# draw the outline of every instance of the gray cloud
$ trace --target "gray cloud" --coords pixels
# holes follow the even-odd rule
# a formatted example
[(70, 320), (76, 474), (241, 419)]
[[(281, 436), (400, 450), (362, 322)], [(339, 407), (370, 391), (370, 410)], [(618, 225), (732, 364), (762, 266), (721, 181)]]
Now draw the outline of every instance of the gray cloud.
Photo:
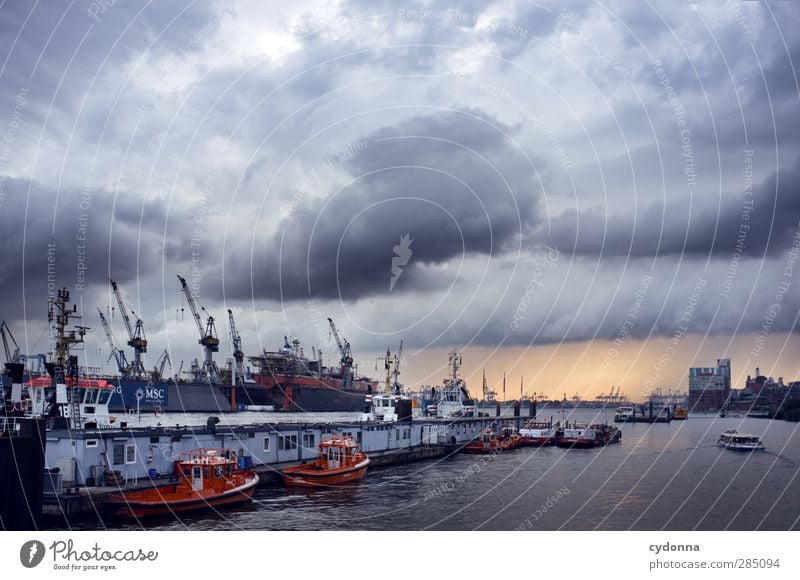
[(539, 188), (535, 173), (507, 134), (513, 131), (477, 110), (419, 116), (372, 133), (361, 142), (365, 145), (344, 164), (353, 181), (337, 185), (324, 201), (304, 200), (280, 224), (277, 233), (266, 238), (257, 235), (252, 272), (239, 247), (226, 287), (233, 297), (249, 297), (251, 274), (259, 297), (288, 300), (305, 300), (309, 295), (350, 300), (376, 294), (387, 294), (394, 247), (406, 233), (412, 238), (413, 259), (397, 291), (408, 291), (441, 285), (436, 280), (424, 279), (418, 265), (443, 263), (470, 253), (499, 253), (519, 248), (520, 236), (530, 231), (539, 219), (536, 213)]
[(650, 202), (640, 209), (623, 213), (609, 213), (598, 207), (577, 211), (568, 209), (550, 221), (548, 234), (542, 230), (532, 237), (538, 242), (547, 243), (582, 256), (625, 256), (651, 258), (672, 254), (708, 256), (724, 260), (729, 259), (739, 245), (743, 257), (756, 259), (784, 251), (797, 230), (800, 217), (800, 162), (791, 169), (773, 174), (752, 189), (750, 193), (724, 195), (717, 199), (708, 195), (696, 195), (692, 200), (687, 196), (672, 197), (662, 203)]

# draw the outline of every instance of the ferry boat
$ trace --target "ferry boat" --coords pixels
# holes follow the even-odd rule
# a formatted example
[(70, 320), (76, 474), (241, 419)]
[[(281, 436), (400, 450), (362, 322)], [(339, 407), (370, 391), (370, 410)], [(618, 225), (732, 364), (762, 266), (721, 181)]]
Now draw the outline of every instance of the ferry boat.
[(462, 363), (461, 355), (455, 349), (449, 354), (450, 376), (444, 380), (439, 390), (433, 388), (431, 394), (433, 401), (426, 409), (428, 415), (438, 418), (477, 417), (477, 407), (476, 400), (472, 397), (463, 380), (459, 375), (459, 370)]
[(614, 422), (620, 423), (621, 422), (626, 422), (633, 419), (635, 416), (635, 407), (628, 405), (617, 407), (614, 418)]
[(688, 410), (684, 407), (677, 406), (674, 410), (672, 414), (672, 420), (688, 420)]
[(229, 449), (217, 449), (199, 448), (181, 454), (175, 464), (179, 480), (177, 484), (149, 489), (126, 492), (111, 497), (106, 505), (112, 515), (123, 517), (143, 518), (226, 506), (250, 501), (260, 477), (252, 470), (238, 470), (236, 453)]
[(522, 446), (541, 446), (554, 445), (557, 433), (557, 426), (553, 426), (551, 423), (545, 422), (530, 421), (523, 426), (519, 431)]
[(739, 451), (763, 451), (765, 448), (759, 437), (755, 435), (740, 433), (736, 430), (727, 430), (718, 438), (718, 445), (724, 448)]
[(290, 467), (283, 469), (281, 473), (285, 486), (312, 487), (338, 485), (358, 481), (364, 478), (370, 461), (369, 457), (364, 453), (360, 451), (357, 443), (352, 437), (334, 436), (324, 440), (320, 444), (320, 452), (318, 457), (314, 462)]

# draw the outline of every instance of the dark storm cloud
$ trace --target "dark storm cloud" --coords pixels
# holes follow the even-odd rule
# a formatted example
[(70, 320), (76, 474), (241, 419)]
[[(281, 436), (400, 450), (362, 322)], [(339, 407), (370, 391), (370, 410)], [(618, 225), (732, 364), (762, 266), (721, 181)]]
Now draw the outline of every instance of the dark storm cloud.
[[(82, 293), (93, 294), (108, 287), (107, 276), (121, 283), (145, 276), (160, 266), (163, 260), (185, 253), (180, 240), (165, 240), (163, 234), (166, 217), (165, 204), (161, 199), (145, 201), (125, 193), (119, 195), (94, 187), (90, 181), (83, 190), (56, 192), (37, 183), (6, 178), (3, 203), (0, 213), (0, 229), (4, 234), (4, 246), (0, 258), (0, 276), (4, 281), (4, 289), (0, 299), (0, 317), (10, 321), (19, 320), (23, 314), (20, 308), (24, 291), (29, 308), (36, 312), (43, 311), (48, 289), (67, 287), (75, 298)], [(177, 229), (185, 226), (180, 219), (171, 218)]]
[[(30, 115), (48, 123), (50, 130), (74, 140), (73, 125), (78, 115), (85, 115), (88, 122), (78, 125), (78, 131), (85, 134), (88, 140), (97, 140), (104, 125), (116, 114), (117, 99), (131, 89), (132, 80), (119, 73), (136, 60), (182, 54), (189, 49), (195, 50), (205, 39), (197, 36), (211, 26), (218, 25), (222, 12), (214, 6), (196, 2), (152, 3), (145, 6), (127, 2), (99, 2), (84, 0), (70, 5), (39, 3), (32, 7), (18, 3), (3, 6), (0, 17), (0, 64), (7, 58), (7, 63), (1, 72), (3, 81), (0, 85), (0, 110), (5, 110), (15, 98), (20, 86), (30, 90)], [(88, 106), (81, 111), (83, 100), (88, 98)]]
[(794, 168), (774, 174), (744, 193), (723, 195), (721, 200), (706, 195), (670, 197), (665, 203), (649, 203), (637, 211), (606, 213), (600, 206), (580, 211), (568, 210), (551, 220), (548, 235), (541, 231), (534, 235), (534, 239), (583, 256), (615, 256), (652, 257), (682, 253), (728, 260), (739, 244), (743, 246), (742, 256), (756, 258), (766, 255), (773, 256), (785, 250), (797, 229), (800, 216), (800, 162)]
[[(476, 110), (418, 116), (376, 131), (361, 142), (365, 145), (344, 164), (353, 181), (333, 190), (324, 202), (303, 200), (279, 225), (278, 233), (266, 239), (257, 237), (252, 276), (258, 297), (279, 298), (290, 301), (314, 297), (354, 299), (388, 292), (394, 248), (405, 234), (410, 235), (413, 258), (397, 288), (398, 292), (440, 285), (443, 281), (421, 279), (415, 269), (418, 265), (442, 263), (469, 253), (494, 253), (510, 251), (518, 246), (520, 237), (537, 222), (536, 205), (539, 194), (537, 178), (529, 164), (505, 134), (512, 130)], [(225, 287), (236, 297), (250, 297), (250, 264), (233, 256), (236, 267)]]

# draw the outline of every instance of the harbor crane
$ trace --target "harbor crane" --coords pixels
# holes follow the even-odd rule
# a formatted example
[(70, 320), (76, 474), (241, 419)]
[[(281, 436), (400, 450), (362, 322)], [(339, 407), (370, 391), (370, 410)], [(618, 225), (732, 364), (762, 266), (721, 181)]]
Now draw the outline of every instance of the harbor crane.
[[(20, 349), (12, 333), (5, 320), (0, 324), (0, 335), (2, 336), (2, 340), (6, 361), (10, 363), (20, 361)], [(14, 346), (13, 354), (10, 349), (8, 339), (10, 339)]]
[(232, 383), (234, 386), (238, 386), (244, 383), (245, 379), (244, 354), (241, 348), (241, 338), (236, 328), (233, 313), (231, 309), (228, 309), (229, 326), (233, 350), (233, 355), (235, 363), (234, 368), (234, 375)]
[(349, 389), (352, 385), (353, 373), (353, 359), (350, 344), (347, 340), (343, 339), (339, 334), (332, 318), (328, 318), (331, 332), (334, 337), (341, 356), (340, 364), (341, 366), (341, 374), (345, 389)]
[(100, 309), (98, 307), (98, 312), (111, 352), (109, 358), (114, 357), (119, 373), (124, 376), (128, 375), (130, 371), (130, 368), (124, 351), (116, 345), (110, 325)]
[(142, 359), (142, 354), (147, 352), (147, 347), (148, 343), (145, 336), (143, 325), (143, 321), (137, 317), (135, 324), (131, 325), (131, 320), (128, 314), (127, 309), (116, 282), (109, 278), (113, 293), (116, 299), (129, 339), (127, 344), (134, 349), (134, 358), (130, 365), (130, 369), (129, 374), (136, 378), (142, 378), (146, 377), (146, 373)]
[(165, 349), (160, 356), (157, 361), (152, 373), (153, 379), (158, 380), (164, 379), (163, 378), (164, 369), (168, 363), (171, 369), (172, 367), (171, 360), (167, 349)]
[[(219, 340), (217, 336), (214, 319), (211, 315), (208, 315), (205, 328), (204, 327), (194, 299), (185, 279), (178, 275), (182, 290), (186, 298), (199, 332), (200, 338), (198, 342), (204, 349), (204, 358), (202, 370), (206, 380), (211, 383), (219, 383), (219, 370), (217, 365), (213, 358), (213, 353), (219, 352)], [(205, 309), (201, 306), (202, 311), (207, 313)]]

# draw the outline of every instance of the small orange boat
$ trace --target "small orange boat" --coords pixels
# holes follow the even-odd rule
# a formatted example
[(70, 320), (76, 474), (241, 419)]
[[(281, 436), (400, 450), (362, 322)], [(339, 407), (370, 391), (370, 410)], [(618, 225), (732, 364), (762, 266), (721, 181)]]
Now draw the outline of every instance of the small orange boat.
[(238, 470), (236, 453), (229, 449), (198, 448), (181, 454), (176, 462), (176, 470), (179, 480), (177, 484), (142, 490), (132, 491), (112, 496), (107, 503), (110, 513), (117, 516), (141, 518), (219, 507), (250, 501), (260, 477), (252, 470)]
[(477, 439), (472, 441), (461, 448), (461, 452), (467, 454), (487, 454), (499, 451), (501, 448), (501, 440), (489, 429), (482, 430)]
[(283, 481), (287, 486), (310, 487), (338, 485), (361, 480), (365, 476), (370, 460), (366, 454), (360, 451), (357, 443), (350, 437), (335, 436), (321, 442), (319, 456), (314, 462), (285, 468), (282, 472)]

